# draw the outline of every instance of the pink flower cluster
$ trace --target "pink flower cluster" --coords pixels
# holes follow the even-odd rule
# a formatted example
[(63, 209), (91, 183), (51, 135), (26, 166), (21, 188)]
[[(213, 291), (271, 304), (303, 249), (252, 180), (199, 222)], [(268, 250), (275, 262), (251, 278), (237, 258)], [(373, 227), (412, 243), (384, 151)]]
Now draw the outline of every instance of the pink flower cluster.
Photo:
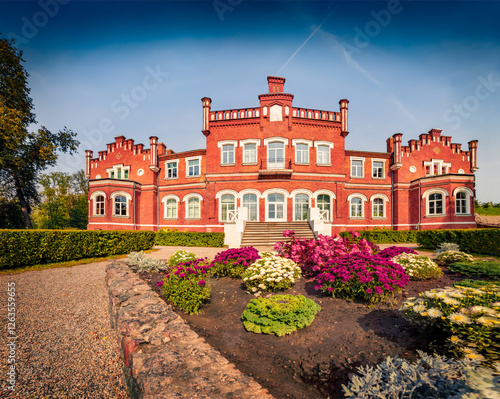
[(246, 267), (250, 266), (253, 262), (260, 258), (258, 250), (253, 247), (243, 247), (239, 248), (235, 248), (226, 250), (218, 253), (214, 258), (211, 264), (211, 267), (217, 263), (226, 265), (229, 263), (235, 263), (240, 264)]
[[(181, 279), (185, 279), (189, 280), (196, 281), (203, 275), (207, 273), (211, 266), (208, 262), (207, 258), (200, 258), (195, 260), (183, 263), (181, 263), (171, 270), (165, 277), (167, 279), (174, 275)], [(196, 283), (199, 285), (204, 285), (207, 283), (203, 280), (200, 280)]]
[(332, 294), (337, 297), (343, 297), (351, 299), (357, 297), (365, 300), (369, 302), (374, 302), (378, 300), (373, 295), (383, 297), (388, 294), (397, 292), (404, 288), (409, 282), (409, 278), (402, 267), (389, 259), (374, 255), (364, 254), (360, 252), (338, 257), (323, 265), (315, 277), (316, 284), (315, 289)]
[(341, 256), (358, 253), (362, 254), (371, 255), (379, 251), (379, 247), (365, 239), (359, 239), (359, 233), (355, 232), (351, 232), (351, 237), (325, 236), (319, 234), (318, 239), (306, 239), (298, 238), (291, 234), (292, 240), (288, 242), (282, 242), (276, 243), (274, 248), (280, 256), (291, 259), (301, 266), (304, 275), (316, 276), (323, 266), (330, 264), (333, 260)]
[(407, 253), (416, 254), (418, 253), (414, 250), (410, 248), (402, 247), (392, 246), (378, 252), (378, 255), (385, 258), (391, 259), (403, 253)]

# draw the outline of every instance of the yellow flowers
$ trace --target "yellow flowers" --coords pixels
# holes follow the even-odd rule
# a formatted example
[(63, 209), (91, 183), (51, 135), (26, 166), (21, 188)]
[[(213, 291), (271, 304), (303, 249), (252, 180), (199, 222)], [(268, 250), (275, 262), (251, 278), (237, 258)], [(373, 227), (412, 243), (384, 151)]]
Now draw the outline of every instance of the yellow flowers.
[(463, 324), (470, 324), (473, 322), (472, 321), (467, 315), (459, 313), (453, 313), (449, 315), (448, 318), (452, 323)]

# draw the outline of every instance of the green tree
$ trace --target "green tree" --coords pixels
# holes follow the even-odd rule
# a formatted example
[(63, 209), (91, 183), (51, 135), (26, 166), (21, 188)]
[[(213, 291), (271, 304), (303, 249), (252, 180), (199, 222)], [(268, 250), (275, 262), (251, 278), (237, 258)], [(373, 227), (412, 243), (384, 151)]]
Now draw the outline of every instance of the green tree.
[(88, 221), (88, 204), (87, 200), (88, 194), (88, 183), (83, 169), (71, 175), (61, 172), (52, 172), (47, 174), (43, 174), (40, 178), (40, 183), (43, 188), (41, 192), (42, 202), (34, 209), (33, 216), (33, 220), (37, 228), (46, 229), (54, 229), (73, 228), (86, 229)]
[(0, 37), (0, 184), (5, 190), (7, 200), (15, 198), (19, 201), (27, 229), (32, 227), (30, 217), (32, 206), (38, 203), (40, 199), (36, 188), (40, 173), (49, 166), (53, 166), (57, 163), (58, 151), (70, 153), (74, 153), (78, 149), (79, 142), (75, 140), (76, 134), (65, 127), (57, 133), (53, 133), (43, 126), (35, 132), (28, 131), (29, 125), (36, 122), (28, 82), (28, 74), (23, 66), (22, 52), (15, 48), (12, 42)]

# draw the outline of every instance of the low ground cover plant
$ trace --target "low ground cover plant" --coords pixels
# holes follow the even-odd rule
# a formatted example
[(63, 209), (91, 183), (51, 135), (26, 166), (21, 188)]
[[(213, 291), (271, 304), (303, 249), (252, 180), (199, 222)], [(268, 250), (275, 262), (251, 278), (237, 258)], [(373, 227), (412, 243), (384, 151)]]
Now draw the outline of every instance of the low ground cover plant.
[(165, 277), (163, 284), (163, 295), (176, 306), (182, 309), (189, 314), (196, 314), (200, 312), (202, 305), (209, 301), (211, 291), (209, 286), (205, 281), (207, 273), (210, 267), (208, 260), (205, 258), (202, 258), (180, 264), (172, 269)]
[(301, 270), (294, 261), (274, 254), (270, 252), (263, 252), (260, 259), (256, 260), (242, 275), (244, 283), (248, 291), (256, 296), (260, 296), (263, 292), (270, 291), (285, 290), (290, 288), (301, 276)]
[(280, 336), (291, 333), (296, 330), (310, 325), (314, 319), (317, 312), (321, 311), (321, 307), (312, 300), (301, 295), (275, 295), (268, 298), (258, 298), (250, 301), (242, 315), (242, 319), (246, 330), (256, 333), (273, 334)]
[(147, 272), (158, 272), (166, 269), (167, 265), (159, 259), (148, 256), (141, 251), (139, 252), (132, 252), (127, 255), (127, 264), (133, 269), (140, 273)]
[(392, 261), (403, 267), (406, 273), (410, 278), (410, 280), (424, 280), (442, 277), (443, 273), (442, 269), (434, 262), (429, 257), (410, 253), (402, 253), (392, 258)]
[(219, 252), (211, 263), (211, 273), (217, 276), (225, 276), (235, 278), (241, 278), (241, 276), (246, 269), (260, 257), (258, 250), (253, 247), (244, 247), (240, 248), (234, 248)]
[(437, 328), (449, 337), (449, 345), (452, 352), (473, 359), (492, 361), (500, 361), (500, 347), (498, 341), (498, 329), (500, 325), (500, 288), (493, 286), (485, 286), (478, 288), (459, 287), (447, 287), (443, 289), (435, 289), (421, 293), (418, 298), (410, 298), (403, 303), (401, 310), (405, 318), (412, 322), (428, 328)]
[(291, 237), (291, 241), (287, 242), (280, 242), (275, 244), (275, 249), (279, 255), (290, 259), (299, 264), (304, 275), (313, 276), (317, 275), (323, 266), (330, 264), (337, 257), (358, 253), (369, 255), (376, 254), (379, 250), (378, 246), (364, 239), (360, 239), (360, 234), (356, 232), (351, 233), (351, 237), (325, 236), (319, 234), (318, 239), (308, 239), (296, 238), (292, 231), (287, 230), (282, 234), (286, 237)]
[(331, 260), (329, 264), (323, 265), (315, 279), (317, 284), (314, 288), (334, 297), (342, 298), (351, 300), (357, 298), (371, 304), (385, 300), (388, 297), (398, 293), (409, 283), (409, 278), (402, 267), (388, 259), (376, 256), (368, 255), (361, 253), (356, 253), (338, 257)]
[(479, 288), (485, 286), (489, 286), (491, 285), (500, 287), (500, 281), (480, 280), (464, 279), (464, 280), (457, 282), (453, 283), (454, 288), (455, 287), (462, 287)]
[(410, 248), (404, 247), (392, 246), (387, 248), (386, 248), (377, 253), (379, 254), (378, 255), (382, 257), (391, 259), (401, 254), (406, 253), (412, 254), (416, 254), (418, 253), (414, 250)]
[(473, 262), (475, 260), (473, 256), (460, 251), (446, 250), (448, 251), (441, 252), (436, 258), (436, 263), (442, 266), (447, 266), (453, 263), (458, 262), (466, 263)]
[(449, 269), (454, 272), (457, 272), (463, 275), (468, 276), (484, 277), (494, 279), (500, 279), (500, 261), (487, 261), (481, 260), (474, 262), (457, 262), (450, 265)]
[(375, 366), (358, 366), (358, 375), (352, 375), (348, 386), (343, 385), (345, 397), (373, 399), (379, 398), (390, 399), (410, 398), (415, 399), (457, 399), (462, 398), (475, 399), (496, 398), (500, 397), (500, 387), (496, 382), (500, 368), (495, 371), (488, 368), (478, 367), (477, 362), (465, 360), (448, 359), (439, 355), (428, 355), (421, 351), (417, 351), (420, 357), (414, 363), (405, 359), (388, 357), (381, 363)]
[(187, 262), (192, 261), (198, 259), (198, 256), (192, 252), (185, 250), (181, 249), (176, 251), (170, 256), (168, 260), (168, 264), (171, 266), (177, 266), (178, 264)]

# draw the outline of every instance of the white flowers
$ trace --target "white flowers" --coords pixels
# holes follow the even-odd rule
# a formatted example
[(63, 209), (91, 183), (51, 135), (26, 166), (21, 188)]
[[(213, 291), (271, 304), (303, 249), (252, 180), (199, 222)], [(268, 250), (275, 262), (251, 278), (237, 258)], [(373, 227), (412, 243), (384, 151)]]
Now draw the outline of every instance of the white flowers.
[(403, 253), (391, 259), (393, 262), (398, 264), (404, 268), (407, 275), (411, 277), (412, 280), (416, 280), (433, 278), (437, 278), (442, 275), (442, 271), (439, 266), (435, 263), (429, 258), (425, 256), (408, 253)]
[(436, 308), (431, 308), (427, 310), (427, 316), (428, 316), (432, 318), (438, 318), (442, 316), (443, 314), (443, 312)]
[(467, 315), (460, 313), (456, 313), (456, 312), (451, 314), (447, 317), (452, 323), (461, 324), (470, 324), (473, 322), (472, 321)]
[(255, 294), (253, 295), (260, 296), (265, 291), (270, 291), (280, 289), (287, 289), (301, 276), (300, 268), (292, 260), (278, 256), (273, 253), (268, 252), (264, 252), (259, 259), (249, 266), (242, 276), (248, 290)]

